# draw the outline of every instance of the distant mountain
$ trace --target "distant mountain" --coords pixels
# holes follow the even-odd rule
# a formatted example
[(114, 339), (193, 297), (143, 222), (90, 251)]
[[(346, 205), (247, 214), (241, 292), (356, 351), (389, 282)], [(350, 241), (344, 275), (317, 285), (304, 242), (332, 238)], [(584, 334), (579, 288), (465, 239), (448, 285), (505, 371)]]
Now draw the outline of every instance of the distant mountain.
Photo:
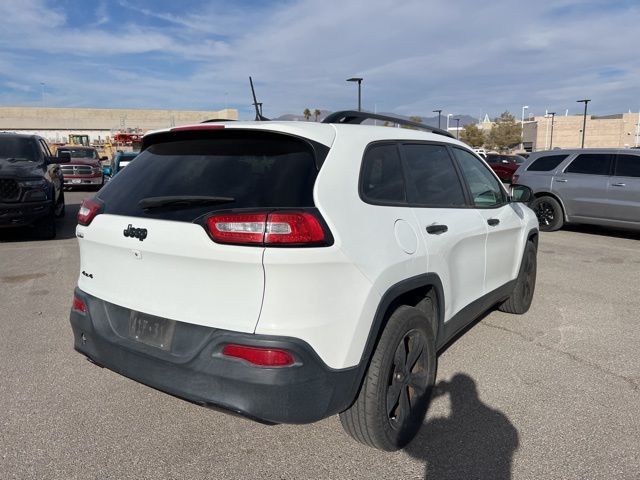
[[(456, 126), (455, 118), (460, 118), (460, 126), (462, 127), (468, 124), (477, 123), (478, 119), (468, 115), (456, 115), (451, 117), (449, 126), (451, 128)], [(273, 119), (273, 120), (292, 121), (305, 121), (304, 115), (290, 114), (285, 114)], [(438, 116), (428, 117), (420, 116), (422, 123), (429, 126), (438, 127)], [(410, 117), (402, 115), (384, 112), (377, 112), (382, 115), (392, 116), (410, 120)], [(321, 121), (332, 112), (327, 110), (321, 110), (321, 114), (317, 121)], [(441, 128), (446, 129), (447, 118), (445, 114), (441, 118)], [(364, 121), (365, 124), (373, 124), (375, 121)], [(312, 115), (309, 121), (315, 121), (315, 117)]]

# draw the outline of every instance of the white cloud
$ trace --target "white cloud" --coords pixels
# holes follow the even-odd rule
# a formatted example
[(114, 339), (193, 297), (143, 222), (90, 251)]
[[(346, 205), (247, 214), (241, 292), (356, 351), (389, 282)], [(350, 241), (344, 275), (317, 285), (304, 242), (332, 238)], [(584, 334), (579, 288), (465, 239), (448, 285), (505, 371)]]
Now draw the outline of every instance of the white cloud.
[[(93, 104), (183, 108), (222, 108), (225, 99), (249, 113), (250, 103), (247, 75), (253, 74), (260, 99), (269, 115), (302, 111), (305, 107), (333, 109), (355, 106), (355, 88), (343, 80), (353, 75), (363, 75), (363, 100), (365, 108), (409, 114), (427, 114), (437, 107), (449, 112), (494, 115), (506, 109), (517, 112), (524, 103), (534, 111), (576, 109), (575, 99), (587, 96), (594, 99), (589, 108), (604, 113), (638, 108), (640, 57), (637, 53), (636, 26), (640, 21), (639, 7), (613, 8), (608, 2), (496, 0), (479, 5), (477, 1), (361, 0), (289, 0), (262, 7), (243, 8), (241, 2), (206, 2), (199, 8), (178, 13), (160, 9), (148, 10), (130, 2), (119, 1), (119, 8), (133, 13), (126, 24), (114, 20), (114, 11), (101, 2), (95, 13), (96, 24), (88, 29), (71, 28), (64, 13), (40, 0), (23, 0), (20, 10), (5, 0), (0, 0), (0, 13), (6, 21), (0, 35), (0, 61), (13, 51), (8, 70), (1, 71), (7, 81), (38, 83), (43, 71), (16, 60), (16, 54), (28, 59), (34, 50), (43, 53), (39, 61), (50, 62), (47, 85), (51, 85), (51, 99), (59, 104)], [(96, 68), (59, 71), (59, 53), (68, 61), (97, 63)], [(14, 94), (0, 94), (0, 102), (10, 98), (31, 98), (25, 90), (23, 97)], [(121, 65), (123, 57), (140, 60), (135, 67)], [(617, 72), (609, 76), (601, 71)]]

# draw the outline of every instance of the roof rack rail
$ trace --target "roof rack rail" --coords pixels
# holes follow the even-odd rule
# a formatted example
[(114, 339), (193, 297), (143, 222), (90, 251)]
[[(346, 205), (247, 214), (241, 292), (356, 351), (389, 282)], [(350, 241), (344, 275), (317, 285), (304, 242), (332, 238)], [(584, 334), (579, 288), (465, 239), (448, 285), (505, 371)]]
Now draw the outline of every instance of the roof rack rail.
[(199, 123), (208, 123), (225, 122), (234, 121), (236, 120), (230, 119), (209, 119), (201, 122)]
[(422, 130), (452, 138), (456, 138), (452, 134), (444, 130), (434, 127), (404, 119), (404, 118), (359, 111), (348, 110), (331, 113), (321, 123), (357, 124), (361, 124), (364, 120), (377, 120), (389, 122)]

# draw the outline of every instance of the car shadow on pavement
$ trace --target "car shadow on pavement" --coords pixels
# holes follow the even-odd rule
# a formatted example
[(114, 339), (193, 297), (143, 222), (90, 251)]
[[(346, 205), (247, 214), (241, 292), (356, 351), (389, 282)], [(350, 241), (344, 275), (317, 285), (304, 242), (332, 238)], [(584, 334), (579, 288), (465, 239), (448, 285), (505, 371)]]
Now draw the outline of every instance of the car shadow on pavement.
[[(75, 238), (75, 230), (77, 223), (77, 214), (81, 204), (76, 203), (74, 204), (66, 204), (65, 209), (65, 216), (56, 220), (56, 225), (57, 233), (55, 239), (49, 241), (63, 240), (73, 238)], [(40, 240), (38, 233), (34, 227), (21, 227), (20, 228), (0, 229), (0, 243), (18, 242)]]
[(415, 458), (425, 462), (425, 479), (450, 480), (468, 479), (473, 480), (510, 480), (513, 456), (519, 445), (518, 431), (505, 414), (485, 404), (479, 399), (475, 381), (466, 374), (456, 374), (449, 382), (441, 381), (435, 386), (433, 397), (448, 395), (451, 405), (451, 416), (431, 419), (425, 423), (414, 440), (404, 449), (408, 454)]
[(640, 232), (631, 230), (618, 229), (609, 227), (581, 224), (572, 224), (563, 226), (563, 230), (572, 231), (572, 232), (612, 237), (635, 240), (640, 240)]

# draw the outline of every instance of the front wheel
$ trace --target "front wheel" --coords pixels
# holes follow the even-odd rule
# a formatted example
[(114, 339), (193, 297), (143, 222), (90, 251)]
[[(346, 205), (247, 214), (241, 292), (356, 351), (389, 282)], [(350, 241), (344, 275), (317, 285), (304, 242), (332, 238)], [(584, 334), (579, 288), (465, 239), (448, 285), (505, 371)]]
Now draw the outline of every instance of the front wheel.
[(531, 204), (531, 208), (538, 218), (540, 231), (552, 231), (559, 230), (564, 225), (564, 216), (561, 204), (554, 198), (549, 196), (542, 196), (533, 200)]
[(422, 424), (436, 376), (436, 359), (435, 340), (429, 316), (415, 307), (401, 306), (391, 315), (374, 353), (358, 396), (354, 404), (347, 410), (340, 414), (341, 423), (348, 434), (363, 444), (386, 451), (393, 451), (403, 447), (415, 436)]

